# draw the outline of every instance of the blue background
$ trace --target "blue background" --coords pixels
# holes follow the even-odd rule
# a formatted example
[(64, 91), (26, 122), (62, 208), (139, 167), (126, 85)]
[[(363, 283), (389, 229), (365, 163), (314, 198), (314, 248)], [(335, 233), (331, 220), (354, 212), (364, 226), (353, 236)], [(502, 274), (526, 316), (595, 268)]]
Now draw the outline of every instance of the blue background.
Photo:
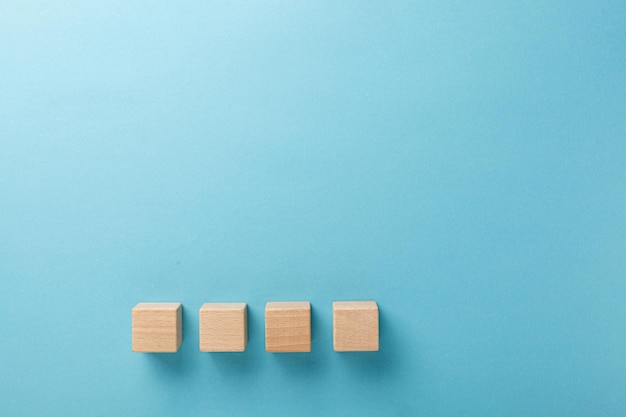
[[(291, 416), (625, 416), (626, 412), (626, 10), (624, 1), (492, 1), (398, 2), (146, 2), (22, 1), (0, 4), (0, 413), (7, 416)], [(131, 353), (131, 308), (139, 301), (181, 301), (184, 306), (184, 343), (178, 354)], [(206, 301), (246, 301), (250, 309), (250, 342), (244, 354), (199, 353), (197, 309)], [(379, 353), (341, 354), (332, 351), (331, 301), (375, 298), (381, 307), (381, 349)], [(311, 300), (313, 308), (313, 351), (309, 354), (265, 354), (263, 312), (265, 301)]]

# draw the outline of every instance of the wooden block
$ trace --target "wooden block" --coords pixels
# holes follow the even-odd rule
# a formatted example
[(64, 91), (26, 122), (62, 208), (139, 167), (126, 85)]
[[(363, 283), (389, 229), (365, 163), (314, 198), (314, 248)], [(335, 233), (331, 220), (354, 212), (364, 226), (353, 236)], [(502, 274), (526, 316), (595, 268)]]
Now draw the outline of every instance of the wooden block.
[(200, 341), (200, 351), (205, 352), (244, 352), (248, 341), (247, 332), (247, 307), (246, 303), (206, 303), (200, 308), (199, 315)]
[(379, 313), (376, 301), (344, 301), (342, 302), (333, 302), (333, 334), (334, 350), (339, 352), (356, 351), (379, 351)]
[(182, 303), (139, 303), (132, 310), (132, 348), (133, 352), (176, 352), (182, 344)]
[(311, 352), (311, 307), (309, 302), (267, 302), (265, 312), (266, 342), (266, 352)]

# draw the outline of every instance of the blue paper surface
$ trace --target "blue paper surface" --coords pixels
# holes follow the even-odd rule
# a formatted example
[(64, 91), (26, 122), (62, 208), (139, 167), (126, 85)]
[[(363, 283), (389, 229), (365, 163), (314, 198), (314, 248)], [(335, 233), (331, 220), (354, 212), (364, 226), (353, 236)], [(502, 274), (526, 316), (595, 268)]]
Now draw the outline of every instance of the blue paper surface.
[[(238, 2), (55, 1), (5, 2), (0, 8), (0, 412), (7, 416), (487, 416), (625, 416), (626, 412), (626, 8), (623, 1)], [(183, 302), (184, 341), (177, 354), (131, 353), (131, 307), (142, 301)], [(249, 344), (245, 354), (211, 354), (198, 352), (198, 308), (208, 301), (249, 303)], [(311, 300), (313, 341), (311, 354), (271, 354), (264, 352), (264, 302)], [(376, 299), (380, 307), (380, 352), (338, 353), (332, 351), (332, 300)]]

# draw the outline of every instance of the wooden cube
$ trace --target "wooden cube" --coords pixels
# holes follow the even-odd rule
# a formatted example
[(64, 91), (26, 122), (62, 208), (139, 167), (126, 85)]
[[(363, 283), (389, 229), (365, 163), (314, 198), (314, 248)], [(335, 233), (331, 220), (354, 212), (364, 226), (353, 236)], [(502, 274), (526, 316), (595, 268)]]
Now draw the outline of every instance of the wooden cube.
[(182, 303), (139, 303), (132, 310), (132, 350), (135, 352), (176, 352), (182, 344)]
[(358, 351), (379, 351), (379, 313), (376, 301), (343, 301), (341, 302), (333, 302), (333, 334), (334, 350), (339, 352)]
[(200, 308), (199, 315), (200, 343), (200, 351), (205, 352), (244, 352), (247, 344), (247, 307), (246, 303), (206, 303)]
[(267, 302), (265, 312), (266, 340), (266, 352), (311, 352), (311, 307), (309, 302)]

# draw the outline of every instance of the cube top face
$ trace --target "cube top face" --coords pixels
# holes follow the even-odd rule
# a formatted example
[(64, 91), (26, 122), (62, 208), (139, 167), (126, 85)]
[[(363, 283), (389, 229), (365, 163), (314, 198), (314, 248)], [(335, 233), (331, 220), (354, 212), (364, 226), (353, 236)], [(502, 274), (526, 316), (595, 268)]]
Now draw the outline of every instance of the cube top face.
[(206, 303), (202, 305), (201, 310), (242, 310), (247, 308), (247, 303)]
[(333, 302), (333, 310), (374, 310), (378, 310), (378, 304), (374, 301), (339, 301), (337, 302)]
[(200, 308), (199, 315), (200, 341), (200, 351), (205, 352), (244, 352), (247, 344), (247, 307), (246, 303), (206, 303)]
[(379, 313), (377, 304), (373, 301), (353, 301), (349, 302), (333, 302), (333, 336), (334, 350), (340, 352), (363, 351), (379, 351)]
[(269, 310), (310, 310), (310, 302), (305, 301), (303, 302), (270, 302), (266, 303), (266, 311)]
[(311, 352), (311, 308), (309, 302), (268, 302), (266, 305), (265, 315), (266, 333), (266, 352)]
[(132, 309), (132, 348), (133, 352), (177, 352), (182, 342), (182, 303), (139, 303)]
[(147, 302), (138, 303), (133, 309), (144, 310), (167, 310), (176, 311), (177, 309), (182, 307), (182, 303), (168, 302), (159, 302), (151, 303)]

